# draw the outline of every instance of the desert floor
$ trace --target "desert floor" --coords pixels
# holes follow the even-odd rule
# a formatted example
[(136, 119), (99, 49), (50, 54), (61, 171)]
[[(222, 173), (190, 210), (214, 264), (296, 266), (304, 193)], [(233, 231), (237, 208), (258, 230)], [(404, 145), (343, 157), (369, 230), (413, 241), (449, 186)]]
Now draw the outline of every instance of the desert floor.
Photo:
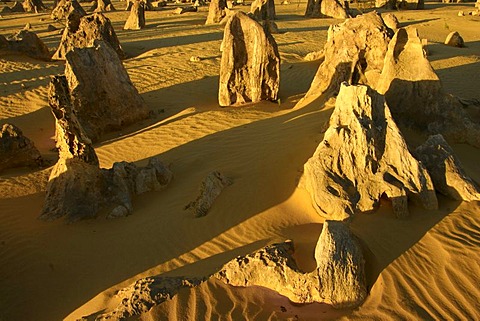
[[(329, 25), (341, 21), (333, 19), (304, 19), (305, 2), (277, 6), (279, 34), (274, 35), (282, 57), (280, 103), (267, 102), (239, 108), (218, 108), (217, 97), (222, 26), (204, 26), (208, 8), (203, 6), (198, 13), (173, 15), (173, 6), (163, 10), (146, 12), (147, 28), (140, 31), (124, 31), (122, 27), (129, 13), (121, 10), (107, 13), (129, 58), (123, 62), (132, 80), (154, 113), (148, 120), (107, 136), (95, 148), (103, 168), (123, 160), (145, 164), (149, 157), (158, 156), (172, 167), (175, 177), (166, 190), (136, 197), (133, 216), (109, 221), (103, 216), (69, 225), (62, 221), (44, 222), (37, 219), (43, 205), (46, 184), (51, 167), (38, 170), (26, 169), (9, 170), (0, 176), (0, 321), (29, 321), (74, 320), (83, 316), (92, 316), (116, 305), (115, 292), (141, 277), (160, 274), (202, 276), (215, 272), (221, 265), (238, 255), (244, 255), (274, 241), (293, 239), (297, 248), (295, 256), (304, 271), (314, 270), (313, 250), (321, 230), (323, 220), (312, 207), (308, 193), (299, 186), (304, 164), (321, 140), (333, 106), (316, 101), (294, 107), (308, 89), (320, 62), (303, 62), (303, 55), (323, 48)], [(355, 310), (334, 310), (326, 304), (292, 305), (288, 300), (266, 290), (233, 288), (216, 282), (208, 282), (195, 289), (181, 291), (174, 299), (141, 316), (141, 320), (264, 320), (305, 319), (318, 320), (339, 318), (375, 320), (453, 319), (458, 320), (480, 319), (480, 208), (478, 203), (453, 202), (439, 196), (440, 210), (431, 212), (412, 206), (409, 219), (396, 220), (387, 201), (375, 213), (356, 216), (352, 223), (353, 232), (362, 240), (366, 253), (369, 295), (364, 304)], [(480, 99), (480, 16), (457, 16), (458, 11), (473, 11), (474, 3), (453, 4), (427, 3), (425, 10), (395, 12), (402, 26), (415, 26), (428, 42), (429, 59), (449, 93), (463, 98)], [(7, 122), (19, 126), (53, 165), (57, 157), (54, 149), (54, 120), (47, 103), (47, 87), (50, 76), (63, 73), (64, 62), (42, 62), (13, 53), (0, 52), (0, 125)], [(183, 207), (195, 198), (202, 179), (213, 170), (220, 171), (235, 181), (220, 196), (207, 216), (197, 219)], [(47, 32), (48, 25), (62, 26), (50, 20), (48, 13), (35, 14), (5, 14), (0, 20), (0, 34), (7, 36), (30, 22), (33, 30), (53, 50), (61, 39), (58, 31)], [(453, 145), (466, 170), (475, 180), (480, 181), (480, 151), (467, 145)], [(448, 47), (442, 44), (450, 31), (459, 31), (466, 43), (466, 48)], [(425, 139), (416, 133), (407, 133), (408, 140), (414, 146)], [(201, 56), (201, 62), (190, 62), (190, 56)], [(118, 9), (124, 9), (125, 2), (113, 2)]]

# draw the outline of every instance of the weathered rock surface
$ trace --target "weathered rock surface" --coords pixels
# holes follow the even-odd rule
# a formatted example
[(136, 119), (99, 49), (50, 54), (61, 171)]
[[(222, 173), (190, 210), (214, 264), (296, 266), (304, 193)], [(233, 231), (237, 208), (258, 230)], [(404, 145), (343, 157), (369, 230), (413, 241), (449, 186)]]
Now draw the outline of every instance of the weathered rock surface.
[(112, 0), (97, 0), (97, 6), (94, 12), (106, 12), (115, 11), (115, 9), (111, 1)]
[(99, 41), (92, 48), (75, 48), (67, 53), (66, 58), (65, 74), (68, 84), (68, 89), (76, 116), (86, 134), (92, 141), (96, 141), (105, 133), (123, 128), (123, 127), (148, 117), (150, 112), (144, 101), (132, 83), (122, 63), (113, 49), (106, 43)]
[(206, 22), (205, 23), (206, 25), (211, 24), (216, 24), (221, 22), (222, 20), (226, 15), (225, 9), (226, 7), (226, 1), (224, 0), (212, 0), (209, 6), (209, 10)]
[[(125, 10), (126, 11), (130, 11), (132, 7), (136, 1), (139, 1), (143, 3), (144, 9), (145, 11), (149, 11), (154, 10), (155, 5), (154, 4), (151, 0), (127, 0), (127, 4)], [(163, 5), (158, 2), (156, 5), (159, 6), (165, 6), (167, 5), (165, 1)]]
[(118, 291), (117, 296), (121, 299), (121, 303), (116, 309), (109, 313), (101, 314), (95, 319), (96, 321), (127, 320), (127, 318), (147, 312), (155, 305), (161, 304), (163, 302), (170, 299), (178, 293), (182, 288), (191, 288), (197, 286), (205, 280), (201, 278), (179, 277), (170, 277), (159, 276), (155, 277), (150, 277), (137, 280), (133, 285)]
[(276, 42), (270, 34), (265, 32), (263, 27), (253, 19), (249, 17), (244, 13), (239, 11), (230, 17), (226, 25), (222, 45), (222, 54), (220, 71), (219, 102), (220, 106), (224, 106), (237, 105), (249, 102), (257, 102), (263, 100), (267, 100), (276, 101), (278, 93), (280, 76), (280, 58)]
[(250, 12), (257, 21), (274, 20), (276, 19), (275, 5), (274, 0), (254, 0), (251, 5), (251, 7)]
[(327, 42), (324, 47), (325, 58), (318, 70), (306, 96), (318, 96), (325, 94), (327, 98), (336, 95), (340, 88), (340, 84), (345, 81), (351, 84), (367, 84), (373, 87), (378, 79), (383, 67), (383, 62), (390, 39), (390, 33), (379, 14), (375, 12), (371, 12), (345, 21), (341, 24), (329, 26)]
[(436, 190), (443, 194), (456, 200), (471, 201), (480, 200), (480, 190), (478, 186), (466, 173), (463, 169), (460, 160), (457, 158), (452, 149), (445, 140), (442, 135), (438, 134), (429, 137), (427, 141), (415, 150), (415, 155), (427, 169), (432, 179)]
[(133, 164), (124, 162), (114, 164), (111, 170), (100, 169), (97, 156), (75, 113), (66, 78), (61, 76), (52, 78), (49, 91), (49, 103), (53, 114), (56, 120), (56, 142), (59, 153), (59, 158), (50, 175), (45, 202), (40, 218), (49, 221), (65, 216), (68, 222), (95, 217), (102, 211), (109, 213), (107, 217), (111, 218), (128, 215), (132, 212), (132, 197), (135, 195), (164, 188), (172, 178), (172, 172), (157, 159), (151, 159), (147, 167), (139, 168)]
[(406, 10), (410, 9), (415, 10), (420, 9), (424, 9), (424, 0), (408, 0), (404, 1), (396, 0), (376, 0), (375, 3), (375, 7), (378, 8), (383, 8), (393, 10)]
[(426, 57), (421, 41), (415, 28), (400, 28), (395, 35), (390, 43), (385, 57), (383, 70), (377, 84), (374, 88), (381, 94), (385, 95), (386, 100), (396, 122), (401, 126), (408, 126), (434, 134), (441, 133), (446, 139), (469, 144), (480, 148), (480, 126), (472, 120), (457, 99), (445, 93), (441, 83)]
[(13, 51), (21, 52), (25, 54), (30, 57), (46, 61), (50, 60), (51, 55), (48, 48), (40, 38), (33, 32), (26, 30), (21, 30), (9, 38), (8, 39), (8, 48)]
[(6, 169), (11, 168), (27, 166), (34, 167), (42, 166), (42, 159), (40, 153), (34, 145), (33, 142), (23, 135), (22, 131), (17, 127), (11, 124), (3, 124), (3, 125), (0, 131), (0, 172)]
[(239, 256), (226, 264), (213, 276), (229, 285), (242, 287), (255, 286), (259, 286), (271, 289), (286, 297), (291, 301), (295, 303), (300, 303), (323, 302), (319, 294), (319, 284), (318, 275), (315, 271), (311, 273), (304, 273), (299, 270), (293, 257), (294, 249), (293, 242), (287, 241), (288, 242), (273, 244), (265, 247), (251, 254), (244, 256)]
[(131, 9), (130, 14), (124, 26), (125, 31), (126, 30), (139, 30), (144, 28), (146, 24), (145, 20), (145, 16), (144, 3), (140, 1), (135, 1)]
[(45, 10), (46, 8), (42, 1), (43, 0), (25, 0), (22, 4), (23, 7), (26, 12), (38, 12), (42, 10)]
[(366, 296), (365, 272), (363, 255), (357, 241), (346, 225), (341, 222), (326, 221), (324, 225), (316, 250), (317, 263), (319, 267), (310, 273), (305, 273), (299, 270), (293, 256), (294, 248), (292, 240), (266, 246), (251, 254), (236, 257), (221, 267), (218, 272), (204, 278), (182, 277), (169, 277), (161, 275), (139, 279), (130, 286), (117, 292), (120, 303), (113, 311), (101, 314), (96, 319), (97, 321), (114, 320), (123, 320), (140, 315), (151, 310), (154, 306), (170, 299), (185, 287), (189, 288), (200, 285), (203, 281), (216, 282), (220, 281), (229, 285), (242, 287), (259, 286), (275, 291), (284, 296), (294, 303), (302, 303), (323, 302), (330, 303), (336, 308), (355, 307), (362, 303)]
[(202, 183), (200, 189), (200, 193), (196, 200), (189, 203), (186, 207), (186, 209), (191, 209), (193, 212), (195, 217), (201, 217), (206, 215), (210, 209), (216, 199), (221, 193), (223, 189), (232, 184), (232, 181), (219, 172), (215, 171), (210, 173), (209, 173), (205, 179)]
[(385, 13), (387, 14), (382, 14), (382, 18), (386, 26), (395, 32), (399, 27), (399, 22), (396, 16), (392, 13)]
[(9, 11), (12, 12), (17, 12), (17, 13), (21, 12), (25, 12), (25, 10), (22, 4), (22, 3), (15, 1), (13, 6), (11, 7)]
[(50, 17), (55, 20), (59, 20), (66, 19), (72, 12), (77, 16), (81, 17), (86, 15), (86, 13), (82, 6), (79, 4), (77, 0), (60, 0), (56, 6), (53, 10)]
[(403, 137), (393, 119), (383, 97), (367, 86), (342, 84), (330, 122), (329, 127), (314, 154), (305, 165), (306, 188), (311, 194), (313, 205), (319, 214), (330, 219), (343, 220), (358, 212), (364, 212), (372, 210), (377, 206), (382, 195), (386, 195), (392, 202), (394, 214), (398, 217), (404, 217), (408, 215), (407, 199), (413, 199), (428, 209), (437, 209), (437, 201), (431, 179), (426, 170), (410, 153)]
[(94, 13), (93, 15), (85, 16), (81, 16), (74, 13), (68, 14), (67, 23), (67, 27), (64, 31), (58, 48), (52, 58), (59, 60), (64, 60), (68, 52), (74, 48), (79, 48), (92, 47), (95, 41), (102, 40), (113, 48), (120, 59), (125, 58), (125, 54), (122, 49), (110, 20), (100, 13)]
[(305, 15), (307, 17), (320, 17), (323, 15), (339, 19), (345, 19), (350, 17), (349, 9), (347, 5), (347, 2), (343, 2), (343, 6), (338, 0), (308, 0)]
[(465, 47), (464, 41), (463, 39), (458, 32), (451, 32), (446, 38), (445, 42), (443, 42), (447, 45), (460, 48)]
[(350, 307), (357, 306), (364, 301), (367, 295), (365, 263), (360, 245), (345, 223), (338, 221), (327, 221), (324, 222), (322, 231), (315, 249), (315, 258), (317, 265), (318, 278), (320, 282), (319, 288), (320, 294), (324, 301), (331, 304), (337, 308)]

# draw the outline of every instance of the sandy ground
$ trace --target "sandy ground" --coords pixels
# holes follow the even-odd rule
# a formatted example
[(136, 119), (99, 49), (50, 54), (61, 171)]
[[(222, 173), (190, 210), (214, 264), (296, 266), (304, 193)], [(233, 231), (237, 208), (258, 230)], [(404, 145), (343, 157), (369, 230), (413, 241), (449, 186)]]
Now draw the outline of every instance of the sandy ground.
[[(319, 62), (304, 62), (301, 57), (324, 46), (328, 25), (340, 21), (333, 19), (303, 19), (305, 3), (293, 3), (286, 6), (277, 6), (278, 25), (282, 33), (275, 36), (282, 57), (280, 103), (263, 103), (241, 108), (219, 108), (216, 101), (222, 32), (221, 26), (203, 26), (208, 8), (180, 16), (172, 15), (172, 8), (146, 13), (147, 28), (140, 31), (122, 31), (128, 12), (120, 11), (107, 13), (129, 58), (123, 62), (133, 82), (155, 114), (151, 119), (109, 135), (95, 147), (102, 166), (110, 167), (113, 162), (124, 160), (144, 164), (149, 157), (158, 156), (170, 165), (176, 177), (166, 190), (136, 197), (134, 214), (124, 219), (107, 220), (103, 217), (70, 225), (61, 221), (47, 223), (37, 220), (45, 195), (45, 187), (51, 167), (41, 170), (17, 169), (4, 172), (0, 177), (0, 321), (74, 320), (82, 316), (93, 315), (116, 304), (115, 291), (141, 277), (161, 274), (202, 276), (213, 272), (235, 256), (249, 253), (275, 240), (293, 239), (297, 247), (296, 257), (302, 270), (314, 270), (313, 250), (321, 230), (323, 220), (310, 205), (309, 195), (297, 185), (305, 164), (322, 138), (322, 132), (333, 108), (318, 101), (292, 108), (308, 89)], [(195, 289), (181, 291), (173, 300), (151, 310), (141, 320), (286, 320), (322, 320), (339, 318), (377, 320), (400, 319), (404, 320), (425, 319), (468, 320), (480, 319), (480, 291), (478, 287), (480, 270), (480, 209), (477, 203), (453, 202), (440, 197), (440, 209), (431, 213), (412, 206), (410, 219), (396, 220), (387, 202), (374, 214), (357, 216), (351, 225), (365, 247), (370, 294), (364, 304), (354, 311), (336, 311), (324, 304), (298, 306), (268, 290), (231, 288), (218, 282), (208, 282)], [(461, 97), (480, 99), (480, 17), (458, 17), (456, 12), (473, 10), (473, 3), (451, 4), (429, 3), (423, 11), (401, 11), (396, 13), (402, 25), (414, 25), (429, 42), (429, 58), (448, 92)], [(53, 164), (57, 158), (53, 148), (54, 122), (47, 105), (47, 86), (50, 76), (63, 73), (64, 63), (44, 62), (5, 52), (0, 52), (0, 124), (7, 122), (19, 126)], [(196, 219), (183, 207), (195, 198), (202, 179), (212, 170), (219, 170), (235, 181), (225, 190), (206, 217)], [(51, 21), (47, 14), (8, 14), (0, 18), (0, 34), (8, 35), (30, 22), (34, 30), (51, 49), (57, 47), (60, 36), (57, 31), (47, 32), (47, 24), (60, 25)], [(480, 151), (467, 145), (453, 145), (469, 174), (480, 182)], [(450, 31), (459, 31), (468, 46), (461, 49), (444, 46), (442, 42)], [(201, 63), (189, 62), (191, 56), (202, 57)], [(114, 2), (117, 8), (124, 8), (124, 3)], [(412, 134), (411, 142), (422, 139)]]

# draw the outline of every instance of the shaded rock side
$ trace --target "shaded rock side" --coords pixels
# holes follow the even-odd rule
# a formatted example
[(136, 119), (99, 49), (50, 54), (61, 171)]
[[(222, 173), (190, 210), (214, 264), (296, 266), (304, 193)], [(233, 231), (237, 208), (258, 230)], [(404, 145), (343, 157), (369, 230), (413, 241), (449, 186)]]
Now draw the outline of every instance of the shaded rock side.
[(88, 137), (93, 141), (97, 141), (102, 134), (119, 129), (148, 117), (149, 111), (144, 101), (132, 83), (126, 71), (117, 55), (109, 45), (103, 42), (96, 42), (95, 47), (87, 48), (76, 48), (67, 53), (65, 72), (74, 109), (79, 121)]
[(140, 1), (135, 1), (131, 9), (130, 14), (124, 26), (124, 30), (139, 30), (144, 28), (146, 24), (145, 20), (145, 16), (144, 3)]
[(37, 167), (42, 165), (42, 158), (37, 148), (35, 147), (33, 142), (23, 135), (22, 131), (17, 127), (11, 124), (3, 124), (3, 125), (0, 131), (0, 172), (6, 169), (18, 167), (29, 166)]
[(346, 19), (350, 17), (349, 9), (347, 2), (343, 2), (343, 6), (340, 1), (336, 0), (308, 0), (305, 15), (307, 17), (320, 17), (323, 15), (334, 18), (341, 19)]
[(117, 54), (120, 59), (125, 58), (125, 54), (119, 42), (116, 34), (110, 20), (101, 13), (97, 13), (87, 16), (83, 16), (73, 13), (68, 15), (67, 22), (67, 26), (62, 35), (59, 46), (51, 59), (62, 60), (66, 59), (66, 54), (74, 48), (82, 48), (94, 46), (94, 42), (100, 40), (108, 44)]
[(336, 101), (335, 108), (330, 119), (329, 127), (314, 154), (307, 162), (304, 167), (306, 187), (311, 196), (313, 204), (318, 213), (330, 219), (343, 220), (358, 212), (364, 212), (372, 210), (377, 206), (383, 194), (391, 200), (396, 217), (404, 217), (408, 215), (407, 199), (413, 199), (428, 209), (437, 209), (437, 201), (431, 178), (424, 167), (411, 155), (404, 139), (393, 119), (383, 97), (365, 85), (351, 86), (343, 83)]
[(316, 97), (324, 94), (328, 97), (335, 96), (338, 92), (342, 82), (347, 82), (351, 84), (366, 84), (373, 86), (376, 82), (383, 68), (383, 62), (391, 35), (389, 30), (378, 13), (372, 12), (347, 20), (341, 24), (329, 26), (327, 41), (324, 47), (325, 58), (323, 63), (319, 67), (306, 96)]
[(276, 18), (275, 5), (274, 0), (254, 0), (251, 5), (251, 7), (250, 12), (257, 21), (262, 21), (269, 20), (267, 21), (275, 20)]
[(171, 277), (158, 276), (139, 279), (130, 286), (119, 291), (116, 295), (122, 302), (113, 311), (99, 315), (94, 320), (99, 321), (126, 320), (130, 317), (142, 314), (148, 312), (152, 307), (172, 298), (183, 288), (191, 288), (199, 285), (206, 279), (202, 278), (180, 277)]
[(109, 213), (107, 217), (111, 218), (125, 216), (133, 212), (132, 197), (145, 192), (162, 189), (169, 183), (173, 175), (158, 159), (152, 158), (147, 166), (143, 168), (139, 168), (133, 164), (124, 162), (114, 164), (111, 170), (100, 169), (97, 156), (74, 111), (66, 77), (60, 76), (53, 78), (49, 90), (49, 104), (56, 121), (56, 142), (59, 153), (59, 159), (50, 174), (44, 206), (39, 219), (50, 221), (65, 216), (68, 222), (95, 217), (102, 211)]
[(226, 0), (213, 0), (210, 2), (209, 9), (207, 19), (205, 23), (207, 25), (220, 23), (222, 20), (226, 15), (226, 14), (225, 10), (227, 6), (226, 4)]
[(457, 158), (452, 149), (445, 140), (442, 135), (438, 134), (429, 137), (425, 143), (418, 147), (415, 151), (415, 155), (427, 169), (432, 179), (436, 190), (443, 194), (456, 200), (471, 201), (480, 200), (480, 191), (479, 187), (466, 173), (463, 169), (460, 160)]
[(411, 10), (424, 9), (424, 0), (401, 0), (403, 1), (397, 0), (376, 0), (375, 3), (375, 8), (383, 8), (393, 10)]
[(8, 39), (8, 49), (14, 51), (20, 52), (26, 54), (27, 56), (41, 60), (50, 61), (51, 55), (48, 48), (40, 38), (33, 32), (26, 30), (21, 30), (9, 38)]
[[(22, 3), (15, 1), (13, 6), (6, 11), (7, 12), (15, 12), (19, 13), (21, 12), (25, 12), (25, 10), (22, 4)], [(6, 6), (5, 8), (7, 8)]]
[(82, 6), (79, 4), (77, 0), (60, 0), (57, 4), (56, 6), (53, 10), (50, 16), (52, 20), (59, 20), (66, 19), (69, 14), (73, 12), (77, 16), (81, 17), (86, 15), (86, 13)]
[(470, 144), (480, 148), (480, 126), (473, 121), (457, 99), (445, 93), (440, 80), (434, 71), (426, 57), (421, 41), (415, 28), (400, 28), (389, 44), (382, 73), (375, 88), (379, 93), (384, 95), (396, 122), (401, 126), (407, 126), (434, 134), (440, 133), (447, 139)]
[(249, 17), (244, 13), (239, 11), (230, 17), (226, 25), (222, 45), (222, 54), (220, 71), (219, 100), (220, 106), (224, 106), (237, 105), (249, 102), (258, 102), (262, 100), (267, 100), (276, 101), (278, 93), (280, 78), (280, 58), (276, 42), (270, 34), (265, 32), (263, 27), (253, 19)]
[(189, 203), (185, 208), (193, 211), (195, 217), (201, 217), (206, 215), (210, 209), (217, 197), (220, 195), (224, 188), (232, 184), (232, 181), (219, 172), (215, 171), (207, 175), (205, 179), (202, 183), (200, 189), (200, 193), (196, 200)]
[(330, 221), (328, 220), (324, 222), (322, 231), (315, 249), (315, 258), (317, 265), (318, 278), (320, 282), (319, 290), (320, 294), (324, 301), (331, 304), (337, 308), (352, 307), (357, 306), (365, 300), (367, 292), (365, 266), (365, 262), (361, 248), (358, 242), (345, 223), (338, 221)]
[(452, 32), (447, 36), (445, 41), (444, 44), (455, 47), (459, 47), (460, 48), (465, 47), (464, 41), (463, 39), (458, 32), (454, 31), (456, 32)]

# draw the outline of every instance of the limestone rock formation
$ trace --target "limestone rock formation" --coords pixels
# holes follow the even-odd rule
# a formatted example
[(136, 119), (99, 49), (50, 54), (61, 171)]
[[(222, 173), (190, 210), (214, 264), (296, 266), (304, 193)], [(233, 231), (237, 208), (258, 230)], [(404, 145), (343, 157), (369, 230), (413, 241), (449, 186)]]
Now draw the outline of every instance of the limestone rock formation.
[(315, 271), (311, 273), (304, 273), (299, 270), (293, 257), (294, 249), (293, 242), (288, 241), (281, 243), (273, 244), (265, 247), (251, 254), (238, 257), (225, 264), (214, 276), (225, 283), (234, 286), (246, 287), (253, 286), (261, 286), (273, 290), (286, 297), (291, 301), (295, 303), (300, 303), (323, 302), (319, 294), (319, 284), (318, 275)]
[(56, 143), (59, 153), (59, 158), (50, 175), (45, 202), (40, 218), (44, 220), (53, 220), (65, 215), (70, 222), (81, 219), (95, 217), (100, 209), (100, 204), (104, 203), (102, 191), (106, 189), (100, 168), (97, 156), (89, 140), (78, 121), (72, 108), (67, 83), (65, 77), (54, 77), (50, 85), (49, 103), (56, 122)]
[(330, 122), (329, 127), (314, 154), (305, 165), (306, 188), (310, 193), (313, 204), (318, 213), (330, 219), (343, 220), (358, 212), (365, 212), (375, 209), (383, 195), (387, 196), (392, 202), (394, 214), (398, 217), (404, 217), (408, 215), (407, 199), (413, 199), (428, 209), (437, 209), (437, 201), (432, 182), (425, 168), (411, 155), (383, 97), (367, 86), (342, 84)]
[(185, 6), (183, 7), (179, 7), (174, 10), (173, 13), (178, 14), (183, 14), (189, 12), (197, 12), (198, 10), (198, 8), (194, 6)]
[(45, 202), (40, 218), (49, 221), (65, 216), (68, 222), (73, 222), (81, 219), (94, 218), (102, 211), (107, 211), (107, 217), (112, 218), (129, 215), (132, 211), (132, 197), (148, 191), (161, 190), (172, 180), (172, 172), (157, 159), (151, 159), (147, 167), (139, 168), (133, 164), (124, 162), (114, 164), (111, 170), (100, 169), (98, 159), (89, 139), (76, 116), (66, 77), (59, 76), (52, 79), (49, 91), (49, 103), (53, 114), (56, 120), (56, 142), (59, 153), (59, 158), (50, 175)]
[(401, 126), (408, 126), (434, 134), (441, 133), (446, 139), (469, 144), (480, 147), (480, 126), (473, 121), (457, 99), (445, 93), (441, 83), (426, 57), (421, 41), (415, 28), (400, 28), (395, 35), (389, 45), (384, 61), (384, 65), (381, 75), (375, 88), (379, 93), (384, 95), (396, 122)]
[(146, 24), (145, 20), (145, 16), (144, 3), (140, 1), (135, 1), (131, 9), (130, 14), (124, 26), (125, 31), (126, 30), (139, 30), (144, 28)]
[(120, 59), (125, 58), (125, 54), (122, 49), (110, 20), (100, 13), (95, 13), (92, 15), (86, 16), (82, 16), (75, 14), (69, 14), (67, 20), (67, 27), (64, 31), (58, 48), (53, 57), (53, 59), (64, 60), (67, 53), (74, 48), (93, 47), (95, 40), (102, 40), (113, 48)]
[(209, 173), (205, 179), (202, 183), (200, 189), (200, 194), (197, 199), (186, 206), (186, 209), (191, 209), (194, 213), (195, 217), (201, 217), (206, 215), (213, 204), (213, 203), (223, 190), (226, 187), (232, 184), (232, 181), (219, 172), (215, 171), (210, 173)]
[(24, 0), (24, 2), (22, 4), (23, 7), (26, 12), (34, 12), (38, 13), (39, 11), (44, 10), (46, 9), (45, 5), (44, 5), (42, 0)]
[(320, 282), (319, 288), (321, 297), (327, 302), (338, 308), (356, 306), (363, 302), (367, 295), (366, 278), (363, 254), (360, 245), (345, 223), (338, 221), (330, 221), (328, 220), (324, 222), (322, 231), (315, 249), (315, 258), (317, 265), (318, 278)]
[(382, 18), (386, 26), (395, 32), (399, 27), (399, 22), (396, 16), (392, 13), (385, 13), (387, 14), (382, 14)]
[(224, 0), (212, 0), (209, 6), (209, 10), (206, 22), (205, 23), (206, 25), (211, 24), (216, 24), (221, 22), (222, 20), (226, 15), (225, 9), (226, 7), (226, 1)]
[(254, 0), (251, 5), (251, 7), (250, 12), (257, 21), (275, 20), (276, 18), (275, 5), (274, 0)]
[(410, 10), (424, 9), (424, 0), (376, 0), (375, 3), (375, 8), (383, 8), (391, 10), (405, 10), (412, 9)]
[(17, 127), (11, 124), (3, 124), (3, 125), (0, 131), (0, 172), (6, 169), (10, 168), (28, 166), (38, 166), (42, 165), (42, 159), (40, 153), (34, 145), (33, 142), (23, 135), (22, 131)]
[(9, 38), (8, 39), (8, 48), (13, 51), (21, 52), (25, 54), (30, 57), (46, 61), (50, 60), (51, 55), (48, 48), (40, 38), (33, 32), (26, 30), (21, 30)]
[[(154, 10), (154, 6), (155, 7), (152, 1), (150, 0), (127, 0), (127, 4), (125, 10), (126, 11), (130, 11), (135, 2), (139, 1), (144, 4), (143, 5), (145, 11), (149, 11)], [(166, 3), (165, 1), (164, 5), (157, 3), (157, 6), (163, 6), (167, 4)]]
[(106, 12), (115, 11), (115, 9), (111, 1), (112, 0), (97, 0), (97, 6), (94, 12)]
[(347, 20), (341, 24), (329, 26), (327, 42), (324, 47), (325, 57), (324, 62), (320, 65), (309, 90), (306, 95), (311, 97), (325, 94), (327, 98), (336, 95), (340, 88), (340, 84), (345, 81), (351, 84), (367, 84), (373, 87), (381, 72), (383, 67), (383, 62), (390, 39), (390, 32), (379, 14), (375, 12), (371, 12)]
[(465, 47), (464, 41), (463, 39), (458, 32), (451, 32), (446, 38), (445, 42), (443, 42), (447, 45), (460, 48)]
[(222, 45), (222, 54), (220, 71), (219, 102), (220, 106), (238, 105), (248, 102), (257, 102), (263, 100), (267, 100), (276, 101), (278, 93), (280, 76), (280, 57), (276, 43), (273, 37), (257, 22), (240, 11), (232, 15), (226, 25)]
[(54, 20), (59, 20), (66, 19), (69, 14), (73, 12), (75, 13), (75, 15), (80, 17), (86, 15), (86, 13), (82, 6), (79, 4), (77, 0), (60, 0), (56, 6), (53, 10), (50, 17)]
[(148, 117), (150, 112), (144, 101), (132, 83), (122, 63), (113, 49), (106, 43), (97, 40), (95, 47), (85, 48), (76, 48), (68, 52), (66, 56), (65, 76), (68, 82), (68, 89), (76, 115), (86, 134), (92, 141), (96, 141), (105, 133), (123, 128), (123, 127)]
[(205, 280), (201, 278), (181, 277), (170, 277), (158, 276), (156, 277), (149, 277), (140, 279), (130, 286), (119, 291), (116, 296), (120, 298), (120, 304), (111, 312), (99, 315), (95, 320), (98, 321), (125, 320), (130, 317), (138, 315), (149, 311), (152, 307), (172, 298), (183, 288), (191, 288), (197, 286)]
[(22, 4), (22, 3), (15, 1), (13, 6), (10, 8), (10, 12), (25, 12), (25, 10)]
[(432, 179), (436, 190), (445, 195), (457, 200), (469, 201), (480, 200), (480, 191), (479, 187), (465, 172), (462, 167), (460, 160), (457, 158), (452, 149), (445, 140), (442, 135), (438, 134), (429, 137), (427, 141), (415, 150), (415, 155), (427, 169)]
[(319, 17), (323, 15), (339, 19), (345, 19), (350, 17), (349, 9), (348, 6), (348, 2), (343, 2), (343, 6), (338, 0), (308, 0), (305, 15), (307, 17)]
[(199, 286), (204, 281), (215, 282), (220, 281), (232, 286), (247, 287), (253, 286), (266, 288), (275, 291), (281, 295), (287, 297), (291, 302), (300, 304), (317, 302), (331, 304), (335, 308), (355, 307), (362, 303), (366, 296), (366, 289), (364, 259), (359, 245), (355, 237), (344, 223), (335, 221), (326, 221), (318, 242), (315, 254), (317, 261), (318, 268), (308, 274), (299, 270), (293, 256), (294, 252), (294, 246), (292, 241), (287, 241), (266, 246), (250, 254), (239, 256), (223, 265), (218, 272), (204, 278), (192, 277), (171, 277), (160, 275), (139, 279), (130, 286), (117, 292), (119, 304), (113, 311), (97, 315), (96, 321), (115, 320), (124, 320), (137, 317), (176, 295), (181, 288)]

